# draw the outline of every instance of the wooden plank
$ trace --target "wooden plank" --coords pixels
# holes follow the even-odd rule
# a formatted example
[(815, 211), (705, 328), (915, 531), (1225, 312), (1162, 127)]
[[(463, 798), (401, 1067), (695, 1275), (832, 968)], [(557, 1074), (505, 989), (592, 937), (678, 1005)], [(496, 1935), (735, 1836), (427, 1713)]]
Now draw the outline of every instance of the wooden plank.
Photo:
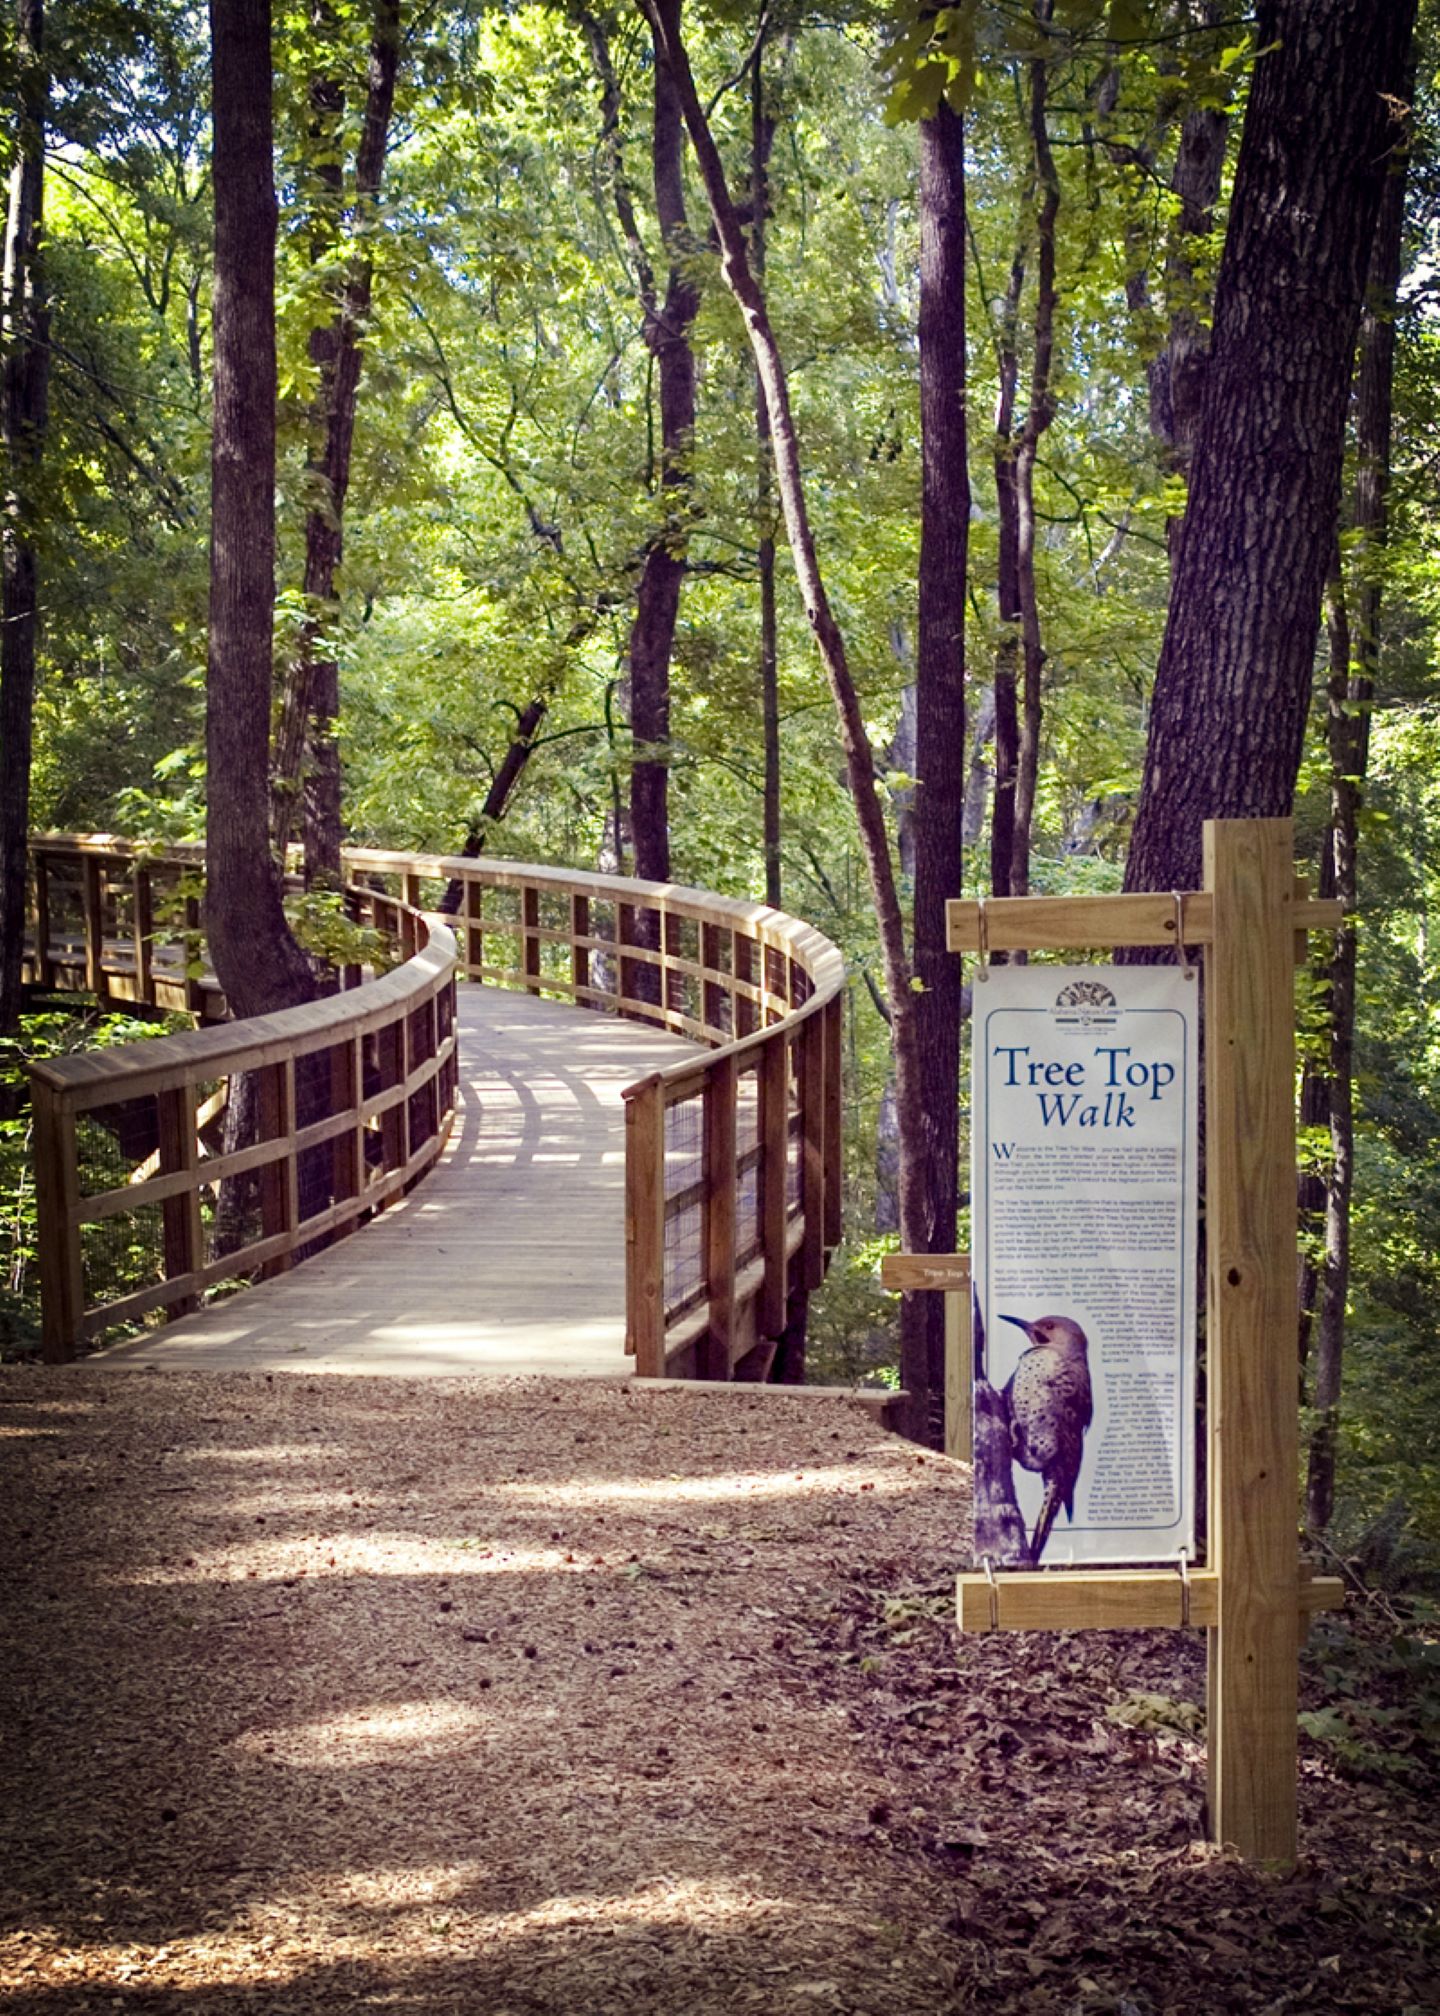
[(889, 1290), (904, 1292), (927, 1290), (969, 1291), (971, 1276), (970, 1254), (884, 1254), (881, 1259), (881, 1286)]
[(32, 1074), (31, 1094), (37, 1213), (37, 1238), (42, 1304), (42, 1351), (46, 1363), (64, 1363), (74, 1356), (83, 1308), (83, 1275), (79, 1229), (73, 1220), (79, 1189), (73, 1113), (56, 1093)]
[(1220, 1604), (1211, 1651), (1210, 1726), (1211, 1823), (1214, 1836), (1249, 1859), (1289, 1867), (1296, 1851), (1298, 1635), (1293, 1591), (1299, 1564), (1296, 1525), (1298, 1443), (1295, 1355), (1296, 1242), (1293, 965), (1293, 832), (1290, 820), (1207, 821), (1204, 831), (1205, 881), (1214, 903), (1214, 940), (1206, 958), (1206, 1020), (1210, 1558), (1220, 1577)]
[[(164, 1269), (168, 1281), (193, 1275), (203, 1262), (203, 1234), (200, 1209), (198, 1120), (194, 1084), (182, 1084), (157, 1095), (159, 1135), (158, 1165), (163, 1176), (184, 1176), (186, 1186), (162, 1202)], [(164, 1305), (171, 1321), (199, 1306), (197, 1294), (186, 1291)]]
[(828, 1250), (838, 1246), (843, 1236), (843, 1023), (844, 997), (837, 993), (821, 1011), (825, 1034), (825, 1152), (824, 1244)]
[[(1221, 1613), (1220, 1573), (1210, 1566), (1190, 1570), (1187, 1589), (1176, 1569), (1135, 1569), (998, 1572), (993, 1584), (983, 1572), (964, 1573), (957, 1578), (957, 1618), (961, 1631), (1017, 1630), (1179, 1628), (1186, 1624), (1213, 1629)], [(1339, 1578), (1312, 1577), (1302, 1572), (1290, 1589), (1287, 1609), (1294, 1630), (1301, 1616), (1344, 1607), (1344, 1586)]]
[(762, 1050), (759, 1077), (759, 1118), (760, 1148), (759, 1205), (763, 1282), (758, 1295), (757, 1324), (762, 1337), (777, 1339), (785, 1328), (788, 1287), (787, 1223), (788, 1205), (786, 1184), (789, 1123), (789, 1043), (783, 1032), (769, 1036)]
[(626, 1350), (636, 1358), (636, 1372), (643, 1376), (663, 1376), (665, 1368), (664, 1252), (664, 1187), (665, 1107), (661, 1083), (653, 1077), (626, 1093), (626, 1131), (625, 1152), (627, 1288), (626, 1295)]
[(721, 1053), (707, 1077), (703, 1099), (705, 1190), (703, 1222), (708, 1327), (700, 1345), (698, 1375), (707, 1378), (729, 1378), (732, 1365), (736, 1326), (735, 1290), (737, 1209), (736, 1120), (738, 1077), (734, 1056)]
[(824, 1026), (819, 1014), (811, 1014), (801, 1023), (799, 1039), (801, 1122), (801, 1189), (804, 1229), (799, 1285), (811, 1293), (823, 1283), (825, 1269), (825, 1135)]
[[(1087, 949), (1134, 945), (1176, 945), (1176, 898), (1167, 892), (1085, 896), (1035, 896), (987, 899), (983, 905), (986, 941), (991, 950), (1034, 949)], [(952, 952), (974, 953), (980, 950), (981, 903), (974, 899), (952, 899), (947, 905), (947, 944)], [(1210, 891), (1184, 894), (1184, 936), (1188, 946), (1208, 946), (1213, 940), (1213, 905)], [(1343, 922), (1343, 905), (1333, 900), (1308, 899), (1294, 905), (1293, 927), (1304, 931), (1335, 929)]]

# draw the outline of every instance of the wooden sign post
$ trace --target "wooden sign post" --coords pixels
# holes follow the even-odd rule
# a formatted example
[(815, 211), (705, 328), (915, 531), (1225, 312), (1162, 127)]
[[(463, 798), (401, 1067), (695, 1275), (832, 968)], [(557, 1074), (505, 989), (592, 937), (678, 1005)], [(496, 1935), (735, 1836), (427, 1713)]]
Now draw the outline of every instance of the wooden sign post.
[[(1013, 898), (949, 903), (949, 945), (956, 952), (1175, 946), (1181, 913), (1186, 943), (1203, 949), (1207, 1167), (1208, 1558), (1202, 1567), (967, 1573), (958, 1578), (958, 1617), (961, 1630), (1197, 1626), (1209, 1633), (1208, 1731), (1211, 1836), (1254, 1861), (1288, 1868), (1296, 1856), (1298, 1649), (1305, 1614), (1343, 1603), (1339, 1580), (1314, 1578), (1299, 1558), (1293, 969), (1308, 929), (1334, 929), (1343, 919), (1339, 904), (1308, 900), (1294, 879), (1292, 823), (1276, 819), (1209, 822), (1204, 830), (1204, 891), (1185, 894)], [(904, 1270), (937, 1266), (943, 1256), (894, 1256), (886, 1285), (911, 1287)]]

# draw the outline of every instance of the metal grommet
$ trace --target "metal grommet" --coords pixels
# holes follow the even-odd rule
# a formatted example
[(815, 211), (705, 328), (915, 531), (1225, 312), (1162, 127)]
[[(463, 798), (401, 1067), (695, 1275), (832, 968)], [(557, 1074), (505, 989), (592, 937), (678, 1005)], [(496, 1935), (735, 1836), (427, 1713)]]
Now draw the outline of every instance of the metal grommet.
[(998, 1603), (998, 1587), (991, 1558), (987, 1555), (981, 1559), (985, 1571), (989, 1594), (990, 1630), (999, 1630)]
[(981, 982), (989, 981), (989, 967), (988, 925), (986, 911), (986, 900), (983, 896), (978, 899), (978, 939), (979, 963), (976, 979)]
[(1183, 893), (1177, 890), (1172, 892), (1175, 909), (1175, 924), (1177, 957), (1185, 980), (1192, 981), (1195, 976), (1195, 970), (1189, 959), (1184, 932), (1184, 910), (1185, 898)]

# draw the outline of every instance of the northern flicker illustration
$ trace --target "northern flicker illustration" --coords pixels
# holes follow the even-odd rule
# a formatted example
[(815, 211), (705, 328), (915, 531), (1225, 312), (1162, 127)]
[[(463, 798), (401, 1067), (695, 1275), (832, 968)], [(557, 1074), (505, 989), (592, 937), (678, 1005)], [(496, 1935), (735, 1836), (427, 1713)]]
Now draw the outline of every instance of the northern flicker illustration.
[(1075, 1491), (1083, 1454), (1084, 1438), (1094, 1414), (1084, 1329), (1067, 1317), (1050, 1315), (1033, 1322), (1003, 1314), (999, 1319), (1018, 1326), (1030, 1340), (1003, 1392), (1011, 1421), (1011, 1445), (1014, 1462), (1044, 1478), (1044, 1494), (1032, 1541), (1032, 1558), (1038, 1565), (1061, 1504), (1068, 1519), (1073, 1519)]

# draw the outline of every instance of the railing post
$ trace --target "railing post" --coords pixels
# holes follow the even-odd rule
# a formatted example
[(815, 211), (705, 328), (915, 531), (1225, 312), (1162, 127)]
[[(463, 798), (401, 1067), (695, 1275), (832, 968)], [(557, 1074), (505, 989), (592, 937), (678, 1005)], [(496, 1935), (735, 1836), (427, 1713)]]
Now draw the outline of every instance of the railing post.
[(38, 1249), (42, 1303), (42, 1354), (47, 1363), (66, 1363), (74, 1356), (84, 1305), (83, 1272), (80, 1233), (75, 1214), (80, 1200), (73, 1111), (57, 1092), (31, 1074), (31, 1097), (36, 1180)]
[(540, 923), (540, 900), (538, 887), (526, 884), (522, 890), (522, 964), (526, 979), (526, 991), (536, 995), (540, 994), (541, 960), (541, 942), (538, 935)]
[[(757, 943), (749, 934), (736, 931), (733, 940), (733, 965), (736, 979), (754, 985)], [(737, 990), (735, 1000), (735, 1034), (737, 1038), (753, 1033), (759, 1025), (758, 1005), (752, 997)]]
[(98, 857), (86, 854), (82, 863), (86, 974), (86, 987), (99, 1003), (105, 1001), (106, 979), (104, 968), (104, 896), (102, 863)]
[(736, 1125), (737, 1065), (734, 1054), (718, 1058), (707, 1070), (702, 1098), (705, 1190), (703, 1213), (708, 1325), (699, 1345), (697, 1374), (704, 1379), (729, 1379), (732, 1375), (735, 1316), (735, 1259), (737, 1220)]
[[(164, 1267), (167, 1280), (180, 1280), (194, 1275), (202, 1264), (203, 1238), (198, 1185), (198, 1150), (195, 1084), (188, 1082), (159, 1090), (157, 1097), (159, 1139), (157, 1168), (161, 1174), (183, 1173), (192, 1180), (184, 1191), (162, 1201)], [(172, 1320), (199, 1307), (199, 1296), (192, 1286), (165, 1305), (167, 1318)]]
[(149, 1005), (154, 1006), (152, 963), (154, 925), (152, 880), (148, 865), (137, 858), (132, 865), (133, 933), (137, 998)]
[(331, 1118), (348, 1112), (356, 1115), (356, 1125), (336, 1136), (332, 1147), (332, 1195), (335, 1202), (358, 1197), (363, 1190), (363, 1128), (357, 1119), (363, 1088), (362, 1038), (350, 1036), (335, 1044), (330, 1051), (330, 1080), (329, 1105)]
[(571, 976), (576, 1006), (589, 1006), (588, 1002), (582, 1001), (582, 990), (588, 989), (590, 984), (590, 948), (579, 941), (590, 936), (590, 902), (587, 895), (573, 892), (570, 899), (571, 959)]
[(788, 1219), (787, 1172), (788, 1158), (790, 1060), (788, 1038), (783, 1031), (769, 1039), (762, 1048), (759, 1081), (759, 1129), (760, 1143), (759, 1188), (760, 1229), (764, 1271), (758, 1301), (757, 1318), (759, 1331), (765, 1338), (778, 1338), (785, 1328), (788, 1287), (787, 1241)]
[[(298, 1183), (294, 1139), (295, 1107), (294, 1060), (288, 1058), (276, 1064), (262, 1066), (259, 1075), (260, 1139), (282, 1145), (281, 1155), (261, 1165), (259, 1173), (263, 1238), (289, 1234), (292, 1248), (299, 1221)], [(290, 1269), (293, 1253), (288, 1249), (262, 1264), (262, 1279)]]
[(824, 1025), (824, 1105), (825, 1153), (824, 1243), (827, 1249), (835, 1248), (843, 1237), (843, 1018), (844, 996), (838, 993), (822, 1010)]
[(35, 904), (34, 918), (35, 976), (37, 986), (42, 990), (49, 990), (54, 984), (54, 971), (51, 956), (51, 931), (48, 857), (38, 849), (33, 856)]
[(467, 977), (479, 979), (484, 961), (483, 932), (482, 928), (483, 914), (484, 886), (481, 881), (467, 877), (464, 884), (464, 964)]
[(627, 1351), (635, 1356), (638, 1376), (665, 1377), (665, 1123), (664, 1086), (658, 1079), (650, 1079), (626, 1093), (626, 1215)]
[(810, 1014), (800, 1026), (801, 1190), (804, 1227), (799, 1285), (809, 1292), (821, 1286), (825, 1270), (825, 1142), (824, 1025), (819, 1012)]
[(200, 898), (188, 894), (184, 899), (184, 929), (182, 941), (184, 961), (186, 1001), (187, 1011), (203, 1019), (206, 998), (202, 977), (198, 970), (201, 959), (202, 934)]

